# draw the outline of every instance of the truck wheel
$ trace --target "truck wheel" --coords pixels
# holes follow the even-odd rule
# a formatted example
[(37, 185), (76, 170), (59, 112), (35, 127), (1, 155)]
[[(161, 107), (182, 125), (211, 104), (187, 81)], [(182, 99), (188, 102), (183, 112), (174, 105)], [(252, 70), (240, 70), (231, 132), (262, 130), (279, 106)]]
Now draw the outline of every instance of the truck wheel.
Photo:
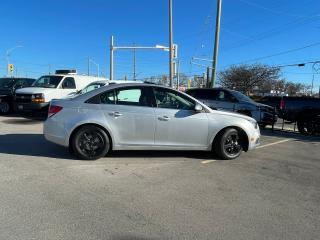
[(11, 109), (9, 104), (6, 102), (1, 102), (0, 105), (0, 114), (4, 115), (9, 113)]
[(94, 126), (82, 126), (72, 137), (71, 142), (71, 146), (74, 153), (78, 158), (85, 160), (96, 160), (105, 156), (109, 152), (110, 148), (110, 141), (108, 136), (105, 131), (98, 127)]
[(217, 136), (217, 139), (215, 140), (214, 149), (217, 154), (221, 159), (225, 160), (229, 160), (234, 159), (240, 156), (242, 152), (243, 149), (240, 138), (239, 133), (236, 129), (232, 128), (228, 128)]
[(313, 133), (312, 123), (308, 121), (303, 120), (299, 120), (297, 123), (297, 126), (298, 130), (301, 134), (308, 135), (312, 135)]

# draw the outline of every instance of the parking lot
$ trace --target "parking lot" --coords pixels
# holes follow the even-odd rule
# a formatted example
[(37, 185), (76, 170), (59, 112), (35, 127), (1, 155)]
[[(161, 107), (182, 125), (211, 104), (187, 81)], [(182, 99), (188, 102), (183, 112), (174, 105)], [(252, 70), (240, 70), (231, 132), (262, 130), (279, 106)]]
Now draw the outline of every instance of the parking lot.
[(110, 157), (95, 161), (80, 161), (73, 158), (66, 149), (45, 141), (42, 134), (42, 122), (14, 116), (0, 117), (0, 206), (0, 239), (176, 239), (320, 239), (320, 173), (320, 139), (289, 133), (263, 131), (261, 146), (256, 150), (243, 154), (238, 160), (220, 161), (208, 153), (196, 152), (113, 152)]

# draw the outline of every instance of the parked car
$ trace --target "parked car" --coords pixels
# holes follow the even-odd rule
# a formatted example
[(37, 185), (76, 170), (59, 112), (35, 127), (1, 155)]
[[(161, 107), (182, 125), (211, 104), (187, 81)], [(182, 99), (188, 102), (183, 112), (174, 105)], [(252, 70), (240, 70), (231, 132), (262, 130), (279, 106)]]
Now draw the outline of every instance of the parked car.
[(280, 117), (287, 121), (297, 122), (297, 126), (300, 133), (305, 134), (320, 134), (320, 98), (304, 97), (282, 97), (280, 103), (280, 109), (279, 113)]
[(209, 151), (214, 150), (221, 159), (233, 159), (238, 157), (243, 150), (247, 151), (253, 149), (259, 144), (260, 138), (259, 126), (253, 118), (239, 114), (213, 110), (194, 98), (186, 94), (166, 87), (142, 83), (144, 84), (114, 84), (94, 90), (71, 99), (57, 100), (52, 100), (48, 113), (48, 118), (44, 124), (44, 135), (47, 140), (69, 148), (78, 158), (90, 160), (103, 157), (111, 150), (198, 150)]
[(274, 124), (277, 120), (276, 114), (274, 110), (271, 106), (266, 105), (255, 102), (249, 97), (237, 91), (227, 89), (223, 88), (194, 88), (186, 91), (186, 93), (194, 97), (208, 106), (214, 110), (218, 110), (231, 111), (243, 114), (249, 116), (253, 118), (262, 126), (270, 125)]
[(142, 83), (141, 81), (137, 81), (119, 80), (102, 80), (100, 81), (96, 81), (91, 83), (81, 90), (72, 93), (67, 96), (69, 97), (73, 97), (89, 92), (104, 86), (106, 86), (110, 84), (130, 83)]
[(50, 75), (45, 75), (36, 80), (31, 87), (20, 89), (16, 91), (14, 104), (16, 111), (21, 112), (28, 112), (47, 111), (49, 103), (52, 99), (59, 99), (67, 97), (70, 93), (75, 92), (84, 88), (89, 83), (99, 80), (105, 80), (107, 79), (94, 77), (92, 76), (78, 75), (75, 70), (57, 70), (56, 74)]
[(31, 86), (35, 80), (36, 79), (28, 78), (21, 78), (7, 77), (5, 78), (0, 78), (0, 114), (7, 114), (13, 110), (13, 103), (15, 91), (22, 88)]

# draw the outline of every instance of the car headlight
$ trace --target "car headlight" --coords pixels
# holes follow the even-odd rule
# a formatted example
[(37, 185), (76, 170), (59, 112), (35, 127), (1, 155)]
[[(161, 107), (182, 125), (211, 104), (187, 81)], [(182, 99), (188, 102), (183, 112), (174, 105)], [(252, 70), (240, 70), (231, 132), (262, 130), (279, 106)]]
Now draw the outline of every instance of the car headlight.
[(32, 102), (40, 103), (44, 103), (45, 102), (45, 98), (43, 93), (39, 93), (41, 94), (33, 94), (31, 98)]
[(259, 127), (257, 121), (253, 120), (247, 120), (255, 127), (253, 128), (258, 129)]

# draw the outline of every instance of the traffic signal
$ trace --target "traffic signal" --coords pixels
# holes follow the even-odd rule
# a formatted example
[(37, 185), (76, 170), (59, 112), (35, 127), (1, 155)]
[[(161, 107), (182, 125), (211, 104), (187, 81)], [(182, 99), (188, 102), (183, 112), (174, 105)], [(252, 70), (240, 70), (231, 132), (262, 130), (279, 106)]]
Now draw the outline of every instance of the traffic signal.
[(12, 64), (8, 64), (8, 70), (11, 74), (12, 73), (14, 72), (14, 65)]

